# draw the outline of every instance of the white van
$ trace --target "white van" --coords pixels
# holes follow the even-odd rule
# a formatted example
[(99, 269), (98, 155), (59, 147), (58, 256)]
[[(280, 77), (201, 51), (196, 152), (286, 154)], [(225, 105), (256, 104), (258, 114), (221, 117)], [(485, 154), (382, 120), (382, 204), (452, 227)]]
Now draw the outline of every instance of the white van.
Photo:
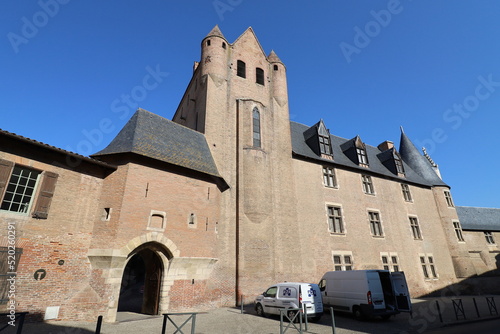
[(392, 272), (385, 270), (353, 270), (351, 271), (332, 271), (325, 273), (319, 284), (324, 304), (330, 306), (339, 311), (352, 312), (357, 319), (374, 316), (380, 316), (384, 319), (388, 319), (392, 315), (402, 312), (411, 312), (411, 301), (405, 276), (403, 272)]
[[(291, 309), (304, 308), (308, 318), (312, 321), (318, 321), (321, 317), (323, 313), (323, 304), (320, 291), (317, 284), (294, 282), (287, 282), (274, 285), (268, 288), (263, 294), (258, 296), (255, 301), (255, 309), (258, 315), (263, 316), (270, 314), (280, 315), (280, 309)], [(290, 320), (294, 317), (295, 311), (286, 312)]]

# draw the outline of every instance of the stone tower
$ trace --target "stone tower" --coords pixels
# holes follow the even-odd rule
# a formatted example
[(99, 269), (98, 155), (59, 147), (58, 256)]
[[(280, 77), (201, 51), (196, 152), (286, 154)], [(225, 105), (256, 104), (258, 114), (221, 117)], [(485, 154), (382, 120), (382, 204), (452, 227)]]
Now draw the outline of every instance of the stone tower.
[[(286, 68), (273, 50), (266, 56), (252, 29), (248, 29), (231, 44), (226, 39), (216, 25), (201, 42), (201, 60), (195, 63), (193, 76), (174, 116), (173, 121), (204, 133), (222, 177), (228, 182), (230, 189), (222, 194), (222, 199), (219, 246), (222, 270), (226, 275), (234, 275), (236, 294), (255, 294), (263, 288), (259, 278), (267, 280), (286, 280), (288, 275), (292, 275), (293, 257), (299, 249), (289, 232), (298, 227), (294, 194), (294, 180), (292, 162), (290, 158), (291, 147)], [(300, 272), (300, 260), (298, 263), (296, 272)]]

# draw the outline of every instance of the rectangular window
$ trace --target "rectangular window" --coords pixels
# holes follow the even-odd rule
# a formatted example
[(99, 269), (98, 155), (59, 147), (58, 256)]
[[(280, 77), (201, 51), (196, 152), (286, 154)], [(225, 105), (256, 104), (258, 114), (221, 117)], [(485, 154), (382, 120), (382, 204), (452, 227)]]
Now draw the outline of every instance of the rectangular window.
[(418, 220), (416, 217), (409, 217), (410, 224), (412, 232), (414, 239), (422, 239), (421, 233), (419, 225)]
[(344, 233), (344, 228), (342, 216), (342, 212), (340, 207), (333, 206), (329, 206), (327, 207), (328, 213), (328, 217), (329, 229), (331, 233)]
[(491, 245), (495, 244), (494, 238), (492, 232), (486, 231), (484, 233), (487, 243)]
[(331, 147), (330, 138), (326, 136), (319, 135), (319, 139), (320, 151), (322, 154), (330, 155), (332, 154)]
[(364, 193), (369, 194), (375, 194), (374, 192), (374, 188), (371, 176), (363, 175), (362, 176), (362, 181), (363, 189)]
[(32, 200), (35, 192), (35, 188), (41, 172), (25, 167), (15, 165), (12, 171), (12, 173), (6, 187), (0, 209), (13, 212), (27, 213), (32, 203)]
[(462, 229), (460, 223), (461, 222), (455, 221), (453, 223), (454, 228), (458, 241), (463, 242), (464, 240), (462, 232)]
[(380, 216), (378, 212), (374, 212), (370, 211), (369, 213), (368, 211), (370, 226), (371, 232), (373, 236), (383, 236), (382, 228), (380, 218)]
[(434, 262), (433, 256), (430, 254), (426, 254), (424, 255), (420, 255), (420, 261), (422, 268), (424, 276), (427, 279), (437, 279), (438, 277)]
[(335, 172), (333, 168), (329, 167), (323, 167), (323, 176), (324, 186), (329, 187), (337, 187), (337, 184)]
[(353, 270), (353, 263), (352, 252), (338, 251), (340, 252), (334, 252), (333, 255), (334, 270), (337, 271), (344, 271)]
[(381, 253), (381, 257), (383, 268), (384, 270), (388, 270), (394, 272), (400, 271), (399, 262), (398, 258), (397, 253)]
[(402, 191), (403, 195), (405, 201), (410, 202), (412, 202), (412, 198), (410, 190), (409, 185), (405, 184), (401, 184)]
[[(45, 220), (48, 216), (48, 212), (54, 191), (58, 175), (47, 171), (43, 172), (20, 165), (16, 165), (11, 161), (0, 159), (0, 210), (2, 210), (24, 214), (32, 213), (32, 217)], [(36, 191), (37, 187), (40, 190)]]
[(366, 150), (363, 148), (356, 148), (357, 155), (358, 159), (358, 163), (361, 165), (368, 165), (368, 161), (366, 153)]
[(264, 73), (263, 69), (260, 68), (256, 68), (256, 83), (263, 85), (264, 85)]
[(448, 206), (450, 207), (454, 207), (454, 205), (451, 195), (452, 194), (448, 191), (444, 191), (445, 198)]
[(241, 61), (242, 60), (237, 60), (237, 76), (244, 78), (246, 78), (246, 66), (245, 62)]
[(405, 174), (405, 173), (402, 161), (398, 155), (398, 154), (395, 153), (394, 156), (394, 160), (397, 172), (399, 173), (397, 174)]

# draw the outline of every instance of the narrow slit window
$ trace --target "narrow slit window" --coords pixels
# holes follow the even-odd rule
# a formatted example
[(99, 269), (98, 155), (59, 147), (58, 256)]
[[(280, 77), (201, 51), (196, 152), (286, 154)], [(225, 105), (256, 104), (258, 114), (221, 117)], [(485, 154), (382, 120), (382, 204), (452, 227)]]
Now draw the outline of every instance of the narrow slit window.
[(253, 110), (253, 147), (260, 148), (261, 146), (261, 137), (260, 118), (260, 114), (259, 109), (255, 107)]

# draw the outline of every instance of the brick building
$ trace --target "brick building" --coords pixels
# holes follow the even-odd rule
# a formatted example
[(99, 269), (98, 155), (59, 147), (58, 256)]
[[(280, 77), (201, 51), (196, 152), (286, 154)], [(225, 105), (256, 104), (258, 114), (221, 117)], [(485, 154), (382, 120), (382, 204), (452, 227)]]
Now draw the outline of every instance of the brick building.
[[(373, 147), (364, 143), (359, 135), (349, 140), (332, 135), (322, 120), (311, 126), (289, 121), (286, 67), (273, 51), (267, 57), (250, 27), (235, 41), (229, 44), (217, 26), (201, 41), (201, 58), (171, 121), (140, 108), (106, 148), (90, 157), (85, 157), (4, 131), (0, 131), (0, 228), (4, 231), (14, 230), (16, 234), (0, 233), (1, 275), (16, 272), (15, 298), (9, 298), (9, 284), (0, 284), (0, 298), (7, 308), (14, 302), (17, 311), (29, 311), (47, 319), (92, 319), (102, 313), (107, 321), (115, 321), (117, 311), (124, 310), (153, 314), (175, 311), (200, 310), (237, 303), (242, 294), (248, 302), (268, 285), (280, 281), (302, 281), (317, 282), (326, 270), (385, 269), (405, 272), (412, 295), (417, 296), (441, 292), (454, 286), (453, 291), (466, 293), (480, 289), (493, 293), (498, 278), (500, 209), (455, 208), (448, 185), (442, 180), (438, 168), (428, 155), (420, 153), (402, 130), (398, 150), (390, 140)], [(7, 267), (9, 252), (16, 254), (16, 267)]]

